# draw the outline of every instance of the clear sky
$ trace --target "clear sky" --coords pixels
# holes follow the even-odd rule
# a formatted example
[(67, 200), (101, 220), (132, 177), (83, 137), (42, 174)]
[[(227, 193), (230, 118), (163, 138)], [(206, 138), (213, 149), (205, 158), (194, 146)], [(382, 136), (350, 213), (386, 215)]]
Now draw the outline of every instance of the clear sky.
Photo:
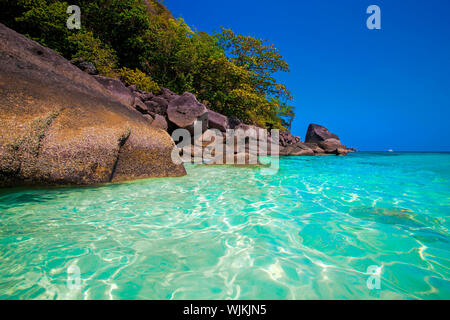
[[(296, 115), (292, 129), (294, 134), (304, 138), (308, 124), (313, 123), (324, 125), (339, 136), (344, 144), (363, 150), (429, 151), (450, 151), (450, 1), (446, 0), (307, 0), (229, 0), (225, 1), (207, 0), (164, 0), (166, 5), (176, 17), (183, 17), (187, 23), (201, 31), (212, 32), (222, 26), (233, 29), (237, 33), (267, 39), (276, 46), (289, 64), (291, 70), (289, 74), (280, 74), (277, 78), (291, 90), (295, 99)], [(367, 7), (374, 4), (381, 8), (381, 30), (370, 30), (366, 27)]]

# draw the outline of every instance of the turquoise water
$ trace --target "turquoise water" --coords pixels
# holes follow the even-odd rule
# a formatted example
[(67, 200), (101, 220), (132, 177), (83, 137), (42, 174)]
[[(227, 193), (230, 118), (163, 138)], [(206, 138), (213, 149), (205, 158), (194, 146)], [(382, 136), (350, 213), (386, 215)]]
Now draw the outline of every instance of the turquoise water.
[[(359, 153), (344, 157), (282, 158), (278, 174), (271, 176), (262, 175), (260, 168), (187, 165), (187, 177), (143, 180), (135, 182), (85, 188), (16, 189), (0, 190), (0, 299), (450, 299), (450, 154), (417, 154)], [(68, 269), (77, 266), (80, 271), (80, 287), (67, 285)], [(367, 269), (371, 266), (378, 267), (378, 278)], [(373, 285), (379, 283), (379, 289), (367, 285), (368, 278)]]

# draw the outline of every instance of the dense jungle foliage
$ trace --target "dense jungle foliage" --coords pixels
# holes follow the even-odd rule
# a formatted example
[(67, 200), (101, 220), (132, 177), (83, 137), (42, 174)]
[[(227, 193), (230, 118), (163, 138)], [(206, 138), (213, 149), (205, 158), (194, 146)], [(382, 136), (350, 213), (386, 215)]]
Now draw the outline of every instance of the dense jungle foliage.
[[(179, 94), (188, 91), (194, 93), (200, 101), (213, 110), (264, 127), (270, 127), (282, 129), (289, 128), (294, 115), (294, 107), (288, 104), (293, 100), (288, 89), (274, 78), (277, 72), (288, 72), (289, 68), (277, 49), (263, 40), (236, 34), (230, 29), (221, 28), (220, 32), (212, 34), (201, 32), (189, 26), (181, 18), (176, 20), (163, 4), (156, 0), (74, 0), (69, 2), (54, 0), (0, 0), (0, 21), (9, 27), (58, 52), (68, 59), (81, 59), (93, 63), (102, 75), (113, 77), (120, 77), (129, 84), (134, 84), (146, 91), (158, 91), (160, 86), (165, 87)], [(81, 9), (81, 30), (69, 30), (65, 24), (70, 14), (66, 12), (69, 5), (78, 5)]]

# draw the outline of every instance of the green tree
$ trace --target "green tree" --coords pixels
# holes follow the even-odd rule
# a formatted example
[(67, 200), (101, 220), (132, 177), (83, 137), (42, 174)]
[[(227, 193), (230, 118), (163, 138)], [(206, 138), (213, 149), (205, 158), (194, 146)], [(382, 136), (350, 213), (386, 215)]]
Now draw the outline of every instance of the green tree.
[[(291, 122), (294, 115), (294, 108), (288, 105), (288, 101), (293, 100), (290, 92), (285, 85), (278, 83), (273, 74), (279, 72), (289, 72), (289, 67), (286, 61), (284, 61), (278, 50), (273, 45), (269, 45), (263, 40), (248, 36), (238, 35), (231, 30), (222, 28), (222, 32), (215, 34), (221, 47), (225, 50), (232, 62), (236, 65), (245, 69), (250, 72), (251, 86), (260, 94), (266, 97), (267, 102), (262, 103), (257, 107), (255, 112), (260, 121), (264, 121), (265, 117), (269, 125), (285, 127)], [(254, 100), (256, 104), (258, 100)]]
[(290, 92), (285, 86), (277, 81), (274, 75), (278, 72), (289, 72), (289, 67), (277, 49), (260, 39), (235, 34), (232, 30), (222, 28), (222, 32), (211, 35), (188, 26), (182, 19), (175, 19), (159, 0), (78, 0), (73, 3), (81, 7), (81, 30), (68, 30), (66, 26), (68, 2), (53, 0), (1, 0), (0, 5), (0, 13), (1, 21), (19, 32), (60, 53), (68, 59), (82, 59), (94, 63), (102, 75), (120, 77), (128, 84), (134, 84), (143, 90), (155, 92), (159, 91), (159, 86), (164, 86), (179, 94), (188, 91), (196, 94), (198, 99), (212, 109), (229, 116), (235, 116), (248, 123), (253, 123), (263, 127), (288, 128), (294, 116), (294, 108), (289, 104), (292, 99)]
[(6, 22), (10, 27), (36, 41), (43, 45), (48, 47), (67, 57), (70, 54), (68, 48), (68, 37), (70, 33), (66, 26), (66, 21), (68, 17), (66, 11), (68, 6), (67, 2), (46, 0), (17, 0), (10, 8), (6, 8), (7, 14), (16, 14), (15, 18), (9, 17)]
[(71, 59), (81, 59), (93, 63), (96, 67), (99, 73), (104, 76), (115, 77), (117, 74), (117, 58), (114, 50), (107, 45), (103, 44), (97, 37), (96, 39), (91, 31), (80, 31), (69, 36), (68, 39), (71, 49), (72, 54)]

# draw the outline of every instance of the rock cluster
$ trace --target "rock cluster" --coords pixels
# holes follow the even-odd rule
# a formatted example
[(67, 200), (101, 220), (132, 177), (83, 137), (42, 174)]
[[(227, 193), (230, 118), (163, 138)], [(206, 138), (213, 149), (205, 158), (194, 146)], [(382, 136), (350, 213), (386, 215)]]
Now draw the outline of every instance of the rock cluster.
[[(165, 88), (161, 88), (161, 93), (157, 95), (140, 90), (133, 86), (126, 87), (120, 80), (95, 76), (98, 81), (115, 96), (132, 108), (141, 113), (151, 126), (168, 131), (171, 135), (177, 129), (186, 129), (193, 138), (189, 141), (175, 141), (187, 145), (180, 149), (180, 155), (195, 162), (197, 158), (201, 161), (206, 160), (208, 164), (227, 164), (242, 165), (257, 164), (256, 153), (250, 154), (249, 141), (242, 150), (235, 149), (238, 142), (233, 147), (233, 156), (227, 158), (226, 153), (229, 148), (226, 131), (230, 128), (248, 130), (252, 128), (261, 129), (243, 124), (240, 120), (228, 117), (208, 109), (202, 103), (198, 102), (195, 96), (188, 92), (178, 95)], [(213, 139), (214, 135), (219, 136), (221, 146), (216, 148), (218, 141)], [(200, 127), (195, 131), (195, 125)], [(200, 154), (197, 153), (200, 144)], [(221, 150), (219, 154), (216, 149)]]
[[(107, 80), (99, 76), (94, 76), (119, 99), (126, 102), (146, 117), (150, 124), (155, 127), (166, 130), (171, 134), (178, 128), (186, 129), (194, 136), (194, 123), (201, 123), (200, 135), (211, 129), (217, 130), (222, 133), (220, 141), (223, 146), (219, 148), (225, 154), (229, 145), (229, 138), (226, 133), (228, 129), (241, 130), (245, 133), (249, 132), (252, 139), (268, 141), (267, 154), (286, 156), (308, 156), (332, 154), (337, 155), (345, 155), (356, 150), (342, 145), (338, 137), (323, 126), (312, 124), (308, 127), (305, 142), (301, 142), (300, 137), (293, 136), (290, 131), (279, 131), (279, 140), (275, 142), (279, 145), (279, 152), (273, 152), (270, 147), (271, 138), (269, 133), (258, 127), (246, 124), (234, 117), (229, 117), (208, 109), (196, 99), (194, 95), (187, 92), (180, 96), (163, 87), (162, 94), (156, 95), (139, 90), (134, 86), (127, 87), (118, 80), (111, 79)], [(187, 153), (192, 159), (208, 158), (210, 149), (214, 149), (217, 145), (217, 141), (209, 143), (203, 142), (200, 154), (194, 152), (196, 144), (194, 140), (211, 136), (212, 131), (200, 137), (195, 137), (191, 142), (190, 147), (184, 148), (182, 155)], [(234, 156), (243, 152), (245, 160), (250, 157), (252, 161), (255, 156), (262, 155), (259, 149), (250, 147), (250, 143), (247, 136), (243, 150), (234, 150)], [(222, 163), (236, 164), (236, 159), (229, 158)], [(238, 145), (238, 140), (233, 142)], [(216, 163), (216, 161), (208, 163)]]
[(295, 144), (300, 142), (300, 137), (293, 136), (291, 132), (289, 131), (281, 131), (279, 135), (279, 145), (283, 147), (287, 147), (289, 145)]
[(356, 149), (352, 148), (348, 148), (344, 145), (342, 145), (337, 135), (332, 133), (326, 128), (320, 125), (314, 124), (310, 124), (306, 134), (305, 142), (297, 142), (286, 146), (280, 150), (280, 155), (287, 156), (297, 156), (301, 155), (305, 156), (322, 155), (332, 154), (342, 156), (346, 155), (351, 152), (356, 152)]

